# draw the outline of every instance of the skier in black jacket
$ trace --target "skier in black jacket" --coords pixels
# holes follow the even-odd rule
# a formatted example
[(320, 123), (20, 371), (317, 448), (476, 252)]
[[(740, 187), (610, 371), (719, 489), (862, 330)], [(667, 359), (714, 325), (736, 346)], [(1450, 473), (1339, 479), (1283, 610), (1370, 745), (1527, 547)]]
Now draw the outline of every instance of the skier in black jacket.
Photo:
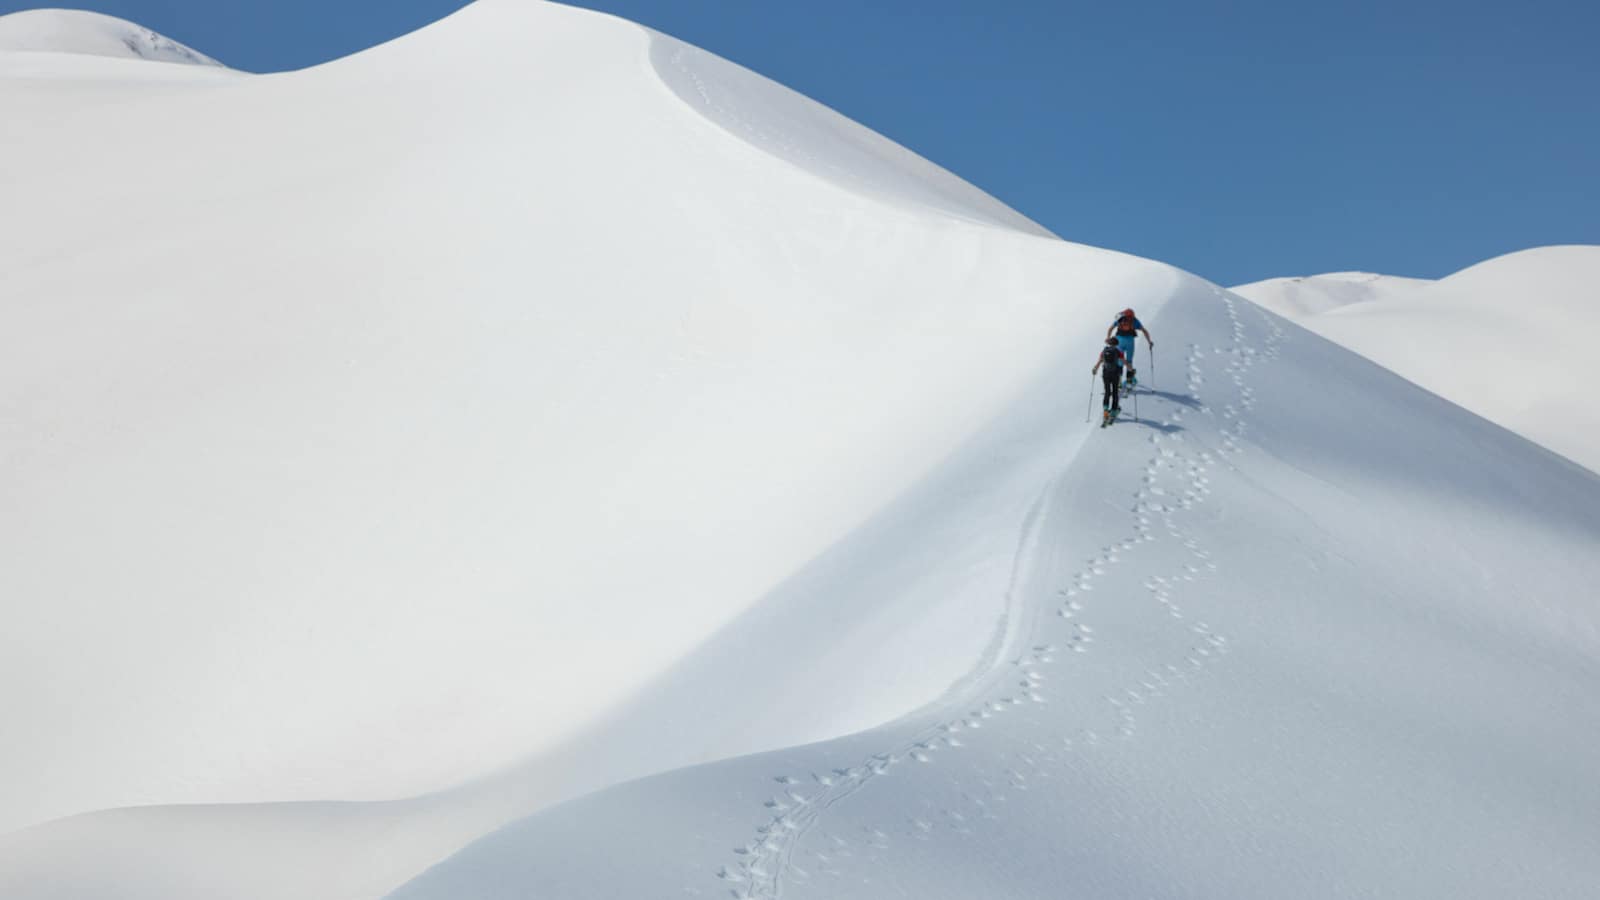
[(1115, 337), (1107, 337), (1106, 342), (1091, 372), (1101, 372), (1104, 391), (1102, 428), (1114, 422), (1120, 412), (1119, 391), (1119, 383), (1122, 377), (1125, 357)]

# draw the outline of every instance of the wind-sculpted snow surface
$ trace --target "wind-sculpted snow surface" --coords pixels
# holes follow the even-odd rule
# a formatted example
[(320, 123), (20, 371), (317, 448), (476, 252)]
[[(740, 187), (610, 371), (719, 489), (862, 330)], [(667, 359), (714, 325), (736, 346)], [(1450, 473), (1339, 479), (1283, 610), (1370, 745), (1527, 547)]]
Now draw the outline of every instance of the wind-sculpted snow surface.
[(1585, 749), (1600, 732), (1600, 613), (1571, 589), (1600, 575), (1600, 481), (1586, 473), (1222, 292), (1198, 284), (1150, 321), (1163, 351), (1156, 389), (1139, 395), (1141, 420), (1117, 424), (1068, 461), (1044, 497), (1011, 599), (1016, 616), (1003, 653), (959, 690), (912, 716), (844, 739), (664, 774), (548, 810), (485, 839), (395, 894), (395, 900), (491, 899), (527, 896), (809, 898), (1131, 897), (1278, 898), (1288, 889), (1307, 897), (1588, 898), (1600, 876), (1591, 848), (1599, 838), (1600, 764)]
[(1600, 246), (1554, 246), (1522, 251), (1483, 262), (1436, 281), (1348, 273), (1266, 281), (1234, 288), (1238, 293), (1476, 413), (1600, 473), (1600, 408), (1589, 389), (1600, 372), (1589, 346), (1600, 332)]

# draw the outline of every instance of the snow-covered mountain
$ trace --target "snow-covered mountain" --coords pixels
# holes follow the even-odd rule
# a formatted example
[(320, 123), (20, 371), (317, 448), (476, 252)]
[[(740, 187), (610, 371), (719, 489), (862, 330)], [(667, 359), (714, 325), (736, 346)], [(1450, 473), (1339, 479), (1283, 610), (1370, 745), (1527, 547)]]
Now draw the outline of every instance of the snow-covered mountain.
[[(1181, 276), (1163, 265), (1062, 243), (967, 184), (841, 117), (725, 62), (620, 20), (544, 3), (492, 0), (423, 32), (324, 67), (284, 75), (81, 81), (63, 67), (70, 94), (42, 74), (0, 83), (0, 113), (16, 102), (30, 126), (8, 145), (3, 190), (25, 214), (2, 219), (7, 456), (0, 595), (29, 613), (2, 641), (20, 735), (0, 749), (7, 770), (33, 773), (0, 786), (0, 830), (101, 809), (157, 804), (393, 800), (447, 788), (572, 742), (919, 485), (1019, 400), (1055, 379), (1061, 345), (1093, 346), (1106, 297), (1164, 302)], [(822, 652), (847, 658), (831, 697), (754, 726), (749, 704), (614, 765), (539, 786), (544, 800), (631, 775), (863, 729), (938, 695), (985, 651), (1009, 561), (987, 554), (958, 562), (940, 594), (885, 588), (815, 644), (767, 649), (801, 676)], [(1010, 546), (1035, 485), (1009, 472), (983, 497), (1000, 520), (983, 540)], [(882, 648), (903, 622), (903, 604), (949, 649), (930, 664), (915, 646)], [(29, 115), (45, 96), (57, 114)], [(967, 482), (948, 489), (976, 503)]]
[(1600, 246), (1554, 246), (1512, 253), (1475, 265), (1437, 281), (1353, 273), (1274, 279), (1232, 288), (1237, 293), (1373, 361), (1458, 404), (1592, 469), (1600, 472), (1600, 406), (1588, 395), (1589, 345), (1600, 333)]
[(71, 54), (207, 66), (221, 66), (218, 62), (178, 42), (137, 25), (111, 16), (80, 10), (56, 9), (37, 9), (0, 16), (0, 53), (26, 52)]
[[(1115, 897), (1582, 896), (1596, 881), (1600, 614), (1579, 590), (1600, 576), (1599, 478), (1199, 279), (1150, 261), (1062, 242), (947, 171), (756, 75), (631, 22), (551, 4), (484, 0), (422, 32), (323, 67), (266, 77), (171, 66), (159, 80), (50, 54), (0, 52), (0, 116), (28, 123), (6, 147), (0, 190), (17, 213), (0, 224), (0, 709), (0, 896), (29, 898), (740, 897)], [(1085, 424), (1092, 361), (1112, 311), (1134, 305), (1158, 341), (1127, 421), (1102, 432)]]

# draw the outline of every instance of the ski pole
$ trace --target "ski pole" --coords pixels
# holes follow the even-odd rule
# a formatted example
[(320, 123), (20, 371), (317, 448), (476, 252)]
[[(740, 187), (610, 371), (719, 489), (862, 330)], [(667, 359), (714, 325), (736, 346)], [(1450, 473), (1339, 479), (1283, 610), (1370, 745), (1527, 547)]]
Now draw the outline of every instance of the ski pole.
[(1151, 359), (1151, 389), (1155, 390), (1157, 385), (1156, 372), (1156, 359), (1153, 347), (1153, 342), (1149, 342), (1148, 348)]
[(1134, 389), (1132, 393), (1134, 404), (1134, 421), (1139, 423), (1139, 417), (1137, 408), (1138, 404), (1138, 390)]
[(1085, 424), (1089, 423), (1092, 406), (1094, 390), (1094, 373), (1091, 373), (1091, 385), (1089, 393), (1088, 407), (1086, 409)]

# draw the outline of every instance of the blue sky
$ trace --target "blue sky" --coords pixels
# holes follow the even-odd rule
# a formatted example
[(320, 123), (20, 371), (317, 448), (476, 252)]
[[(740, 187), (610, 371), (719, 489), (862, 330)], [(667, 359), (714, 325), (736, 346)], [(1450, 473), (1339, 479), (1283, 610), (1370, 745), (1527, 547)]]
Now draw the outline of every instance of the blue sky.
[[(581, 0), (575, 4), (623, 15), (716, 52), (814, 97), (963, 176), (1064, 237), (1168, 261), (1227, 285), (1271, 276), (1354, 269), (1433, 278), (1504, 252), (1551, 243), (1600, 243), (1600, 3), (1572, 1), (1349, 2), (1150, 0), (1144, 3), (1050, 0), (822, 0), (790, 4), (742, 0)], [(431, 22), (464, 4), (458, 0), (293, 0), (83, 0), (79, 6), (137, 21), (240, 68), (262, 71), (301, 67), (347, 54)], [(0, 14), (40, 4), (0, 0)]]

